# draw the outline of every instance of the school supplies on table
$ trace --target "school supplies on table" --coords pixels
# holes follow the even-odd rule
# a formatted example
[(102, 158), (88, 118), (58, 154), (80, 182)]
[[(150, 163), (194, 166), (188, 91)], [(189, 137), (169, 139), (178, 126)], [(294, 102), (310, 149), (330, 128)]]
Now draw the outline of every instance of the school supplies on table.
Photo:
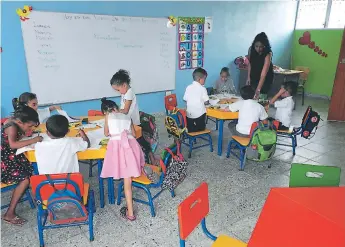
[(106, 145), (107, 145), (109, 141), (109, 139), (107, 138), (102, 139), (99, 143), (99, 145), (103, 145), (101, 146)]

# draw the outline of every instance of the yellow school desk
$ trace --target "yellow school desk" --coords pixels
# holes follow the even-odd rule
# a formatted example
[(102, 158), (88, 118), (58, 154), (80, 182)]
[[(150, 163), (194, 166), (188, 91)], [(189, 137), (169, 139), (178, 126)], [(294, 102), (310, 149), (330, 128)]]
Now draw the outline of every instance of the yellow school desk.
[(224, 121), (229, 120), (237, 120), (238, 118), (238, 112), (234, 112), (224, 111), (220, 109), (213, 109), (207, 108), (207, 113), (206, 113), (208, 117), (215, 118), (218, 131), (218, 155), (221, 156), (222, 154), (223, 135), (223, 131)]
[[(102, 167), (102, 160), (104, 159), (106, 151), (106, 145), (98, 149), (88, 149), (77, 154), (79, 160), (97, 160), (98, 168), (99, 189), (100, 191), (100, 200), (101, 208), (105, 207), (104, 206), (104, 190), (103, 179), (99, 177)], [(34, 150), (30, 151), (27, 151), (25, 154), (29, 161), (34, 167), (35, 171), (38, 175), (36, 160), (35, 155), (35, 151)], [(75, 137), (78, 133), (78, 129), (72, 127), (67, 135), (67, 136), (71, 137)], [(90, 121), (94, 121), (99, 120), (105, 118), (102, 116), (93, 116), (91, 117), (80, 117), (80, 119), (86, 118)], [(134, 126), (136, 139), (137, 138), (142, 136), (142, 129), (138, 126)], [(41, 124), (38, 128), (42, 133), (46, 133), (46, 128), (45, 124)], [(97, 128), (85, 129), (83, 130), (86, 132), (97, 129), (101, 127), (95, 127)], [(112, 198), (109, 197), (110, 203)], [(109, 180), (108, 183), (109, 185)]]

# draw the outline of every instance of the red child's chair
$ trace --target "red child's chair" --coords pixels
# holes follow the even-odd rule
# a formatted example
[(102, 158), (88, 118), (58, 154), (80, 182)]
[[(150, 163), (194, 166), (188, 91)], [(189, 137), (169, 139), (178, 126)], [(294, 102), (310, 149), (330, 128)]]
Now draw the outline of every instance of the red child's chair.
[(103, 111), (96, 110), (88, 110), (88, 116), (102, 116), (105, 115), (101, 112)]
[(170, 114), (168, 113), (173, 110), (177, 107), (177, 101), (176, 94), (173, 94), (165, 96), (165, 104), (166, 114)]
[[(37, 203), (37, 221), (40, 246), (44, 247), (43, 231), (47, 229), (61, 228), (66, 227), (84, 225), (89, 225), (90, 242), (94, 240), (93, 227), (93, 214), (95, 209), (94, 194), (93, 190), (89, 190), (89, 184), (84, 183), (82, 173), (72, 173), (68, 174), (52, 174), (48, 180), (47, 175), (35, 175), (30, 178), (30, 183), (34, 197)], [(48, 213), (47, 204), (49, 197), (57, 190), (61, 191), (66, 190), (71, 191), (80, 201), (87, 209), (86, 221), (80, 221), (67, 223), (51, 224), (47, 224), (48, 217)], [(64, 198), (60, 197), (61, 201)], [(68, 197), (66, 201), (70, 200)]]
[(220, 235), (218, 238), (210, 233), (207, 228), (205, 218), (209, 212), (208, 184), (204, 181), (199, 187), (178, 206), (179, 235), (180, 241), (180, 247), (185, 247), (185, 240), (201, 222), (202, 229), (206, 236), (215, 241), (212, 245), (212, 247), (246, 247), (247, 244), (239, 240), (229, 237), (225, 235)]

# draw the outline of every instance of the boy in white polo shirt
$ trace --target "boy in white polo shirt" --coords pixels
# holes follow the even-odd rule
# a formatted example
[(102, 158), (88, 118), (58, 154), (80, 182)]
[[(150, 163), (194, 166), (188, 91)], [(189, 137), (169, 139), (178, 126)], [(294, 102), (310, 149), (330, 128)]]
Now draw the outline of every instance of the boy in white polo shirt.
[(196, 132), (205, 130), (206, 126), (206, 109), (205, 105), (209, 100), (206, 88), (204, 87), (205, 81), (207, 77), (207, 72), (202, 68), (196, 68), (193, 73), (193, 83), (187, 87), (184, 95), (183, 99), (187, 104), (187, 126), (188, 132)]
[[(287, 81), (289, 82), (285, 82), (279, 92), (270, 100), (270, 104), (274, 106), (276, 109), (275, 119), (279, 121), (279, 125), (278, 130), (288, 130), (291, 124), (292, 114), (293, 109), (295, 104), (292, 96), (296, 93), (297, 89), (297, 83), (292, 81)], [(277, 99), (281, 97), (282, 99), (280, 100)]]
[(253, 123), (261, 120), (265, 120), (268, 116), (264, 107), (255, 100), (253, 100), (255, 93), (254, 89), (249, 85), (248, 85), (241, 88), (240, 92), (243, 99), (229, 105), (229, 110), (233, 112), (239, 111), (238, 124), (231, 122), (228, 126), (232, 135), (244, 137), (248, 137), (250, 133), (251, 127)]
[(80, 137), (65, 137), (69, 130), (69, 123), (66, 117), (59, 115), (54, 115), (49, 117), (46, 123), (47, 134), (50, 138), (49, 140), (45, 140), (35, 145), (35, 153), (39, 174), (53, 174), (66, 173), (79, 172), (79, 165), (77, 156), (77, 152), (86, 150), (90, 146), (90, 142), (83, 130), (79, 130)]

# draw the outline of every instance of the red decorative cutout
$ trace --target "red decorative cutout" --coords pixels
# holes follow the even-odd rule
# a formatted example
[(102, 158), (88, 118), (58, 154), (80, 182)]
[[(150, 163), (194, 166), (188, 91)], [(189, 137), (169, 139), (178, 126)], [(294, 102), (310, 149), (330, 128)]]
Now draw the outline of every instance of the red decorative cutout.
[(311, 40), (311, 36), (310, 32), (307, 31), (303, 33), (302, 37), (300, 37), (298, 41), (300, 45), (308, 45), (309, 48), (315, 50), (313, 51), (324, 57), (328, 57), (328, 55), (318, 46), (316, 46), (315, 42)]

